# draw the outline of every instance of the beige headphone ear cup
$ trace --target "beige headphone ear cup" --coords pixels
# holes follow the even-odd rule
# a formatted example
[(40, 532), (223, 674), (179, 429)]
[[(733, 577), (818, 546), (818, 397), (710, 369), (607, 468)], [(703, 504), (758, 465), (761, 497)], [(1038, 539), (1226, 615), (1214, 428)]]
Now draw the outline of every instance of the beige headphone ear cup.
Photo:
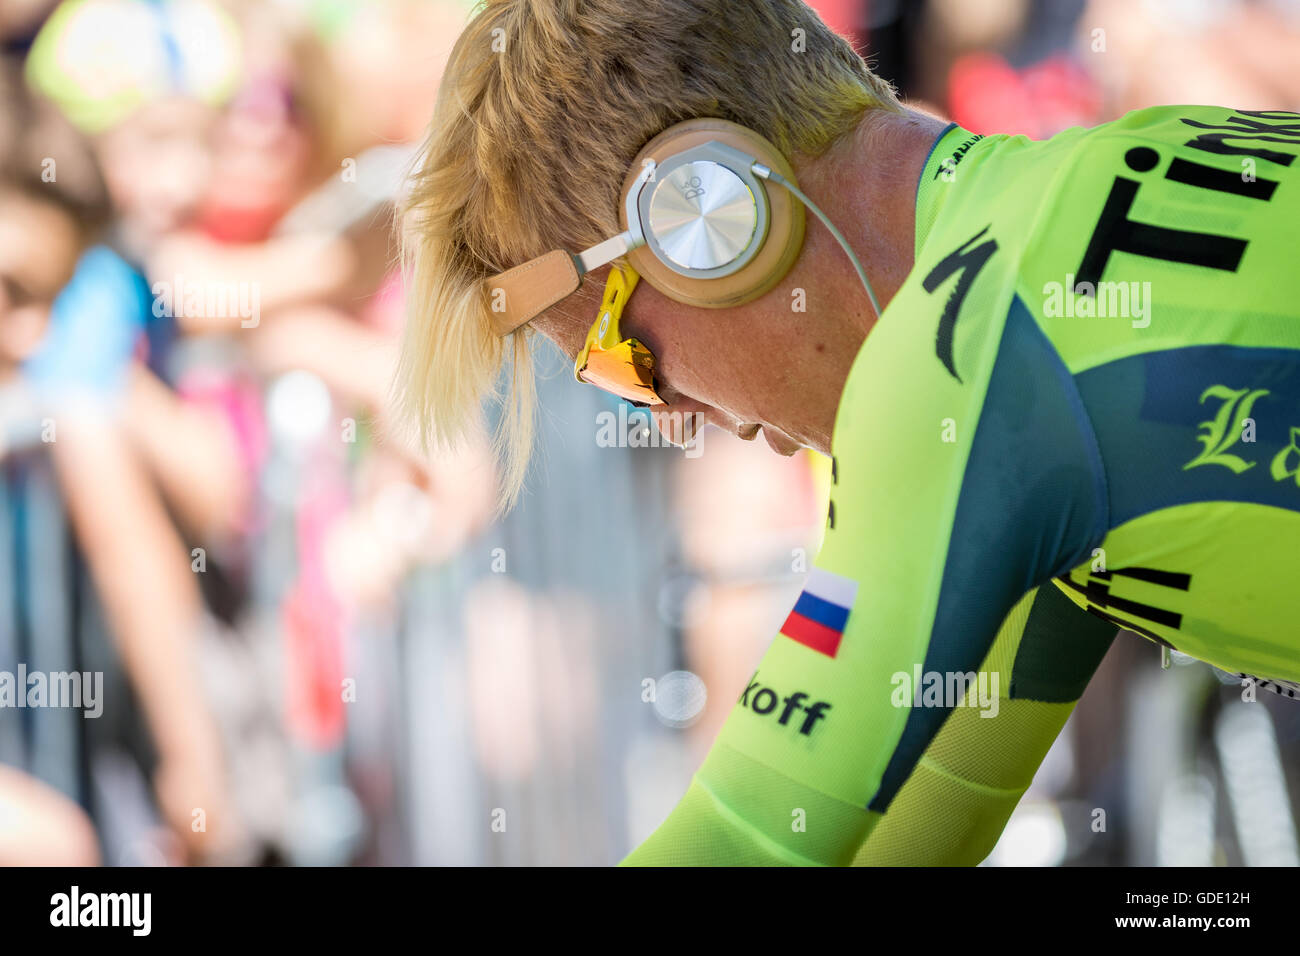
[[(656, 289), (676, 301), (703, 308), (722, 308), (744, 304), (761, 296), (777, 285), (793, 266), (804, 241), (805, 209), (787, 190), (762, 181), (769, 203), (768, 235), (756, 256), (737, 272), (721, 278), (703, 279), (683, 276), (660, 261), (646, 245), (627, 254), (628, 263)], [(622, 188), (620, 204), (621, 227), (626, 229), (626, 198), (648, 159), (661, 164), (666, 158), (709, 141), (718, 141), (746, 153), (794, 183), (796, 179), (788, 161), (769, 141), (746, 127), (721, 119), (705, 118), (688, 120), (667, 129), (650, 141), (634, 160)]]

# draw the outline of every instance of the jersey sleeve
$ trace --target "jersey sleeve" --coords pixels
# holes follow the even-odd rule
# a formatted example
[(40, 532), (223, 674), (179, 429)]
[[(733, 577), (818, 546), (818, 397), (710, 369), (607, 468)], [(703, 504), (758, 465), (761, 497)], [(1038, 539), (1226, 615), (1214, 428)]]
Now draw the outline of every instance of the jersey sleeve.
[[(1005, 275), (981, 293), (978, 272), (997, 258), (996, 235), (986, 228), (950, 252), (918, 264), (927, 281), (907, 284), (872, 332), (849, 377), (836, 422), (830, 522), (822, 552), (797, 603), (738, 700), (664, 837), (657, 834), (627, 862), (772, 863), (846, 864), (851, 861), (954, 709), (973, 709), (998, 734), (1001, 690), (1011, 675), (981, 668), (1008, 613), (1029, 590), (1082, 561), (1105, 534), (1105, 487), (1095, 442), (1069, 375)], [(671, 833), (672, 847), (661, 853), (657, 847)]]
[(996, 719), (984, 719), (978, 707), (956, 707), (937, 733), (885, 814), (856, 855), (854, 866), (976, 865), (987, 857), (1118, 632), (1116, 625), (1081, 610), (1053, 584), (1044, 584), (1020, 601), (1004, 622), (980, 670), (1010, 674), (1010, 680), (999, 688)]

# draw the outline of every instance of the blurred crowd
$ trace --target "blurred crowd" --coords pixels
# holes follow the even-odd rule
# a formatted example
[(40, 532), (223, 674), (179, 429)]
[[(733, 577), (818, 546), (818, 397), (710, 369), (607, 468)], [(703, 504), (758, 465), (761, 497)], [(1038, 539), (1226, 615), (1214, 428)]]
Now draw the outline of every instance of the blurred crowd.
[[(363, 691), (347, 683), (356, 615), (391, 604), (409, 567), (450, 554), (490, 515), (492, 478), (483, 449), (466, 449), (461, 461), (430, 463), (398, 437), (384, 414), (393, 347), (403, 302), (391, 242), (391, 201), (430, 110), (444, 58), (467, 12), (463, 4), (435, 0), (284, 5), (250, 2), (95, 0), (63, 3), (5, 3), (0, 84), (0, 224), (3, 523), (0, 659), (6, 671), (104, 672), (104, 711), (93, 721), (52, 708), (0, 710), (0, 759), (11, 768), (0, 780), (0, 860), (251, 861), (359, 852), (362, 815), (342, 756), (346, 705)], [(294, 833), (305, 813), (338, 847), (319, 849), (319, 835)]]
[[(392, 213), (433, 105), (443, 64), (474, 0), (6, 0), (0, 10), (0, 864), (606, 864), (651, 831), (676, 800), (800, 588), (823, 531), (829, 464), (811, 452), (788, 459), (707, 431), (695, 456), (648, 440), (649, 421), (566, 375), (564, 359), (540, 342), (541, 442), (523, 505), (498, 517), (490, 407), (479, 439), (436, 459), (414, 447), (387, 409), (396, 338), (406, 309)], [(913, 103), (977, 131), (1045, 136), (1156, 103), (1205, 102), (1244, 108), (1300, 109), (1300, 3), (1275, 0), (823, 0), (813, 3)], [(1217, 704), (1235, 693), (1202, 664), (1161, 671), (1156, 648), (1126, 634), (1116, 644), (993, 857), (1004, 863), (1296, 862), (1294, 819), (1300, 704), (1269, 700), (1252, 726), (1224, 725)], [(81, 694), (100, 711), (42, 703), (6, 674), (86, 675)], [(1240, 742), (1277, 782), (1270, 798), (1236, 792), (1221, 764)], [(598, 439), (613, 412), (621, 433), (615, 448)], [(1109, 829), (1093, 826), (1095, 807), (1114, 807)]]

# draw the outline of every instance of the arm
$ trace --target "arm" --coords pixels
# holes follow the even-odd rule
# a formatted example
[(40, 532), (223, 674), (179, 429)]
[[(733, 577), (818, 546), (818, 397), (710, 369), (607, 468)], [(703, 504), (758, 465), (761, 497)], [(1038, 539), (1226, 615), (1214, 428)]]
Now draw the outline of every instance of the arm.
[(186, 531), (205, 540), (221, 540), (237, 531), (250, 490), (248, 479), (242, 470), (234, 438), (227, 423), (214, 411), (188, 405), (139, 362), (129, 372), (122, 426)]
[[(208, 708), (199, 673), (198, 639), (201, 622), (201, 598), (183, 547), (156, 492), (119, 425), (109, 418), (80, 413), (60, 416), (57, 440), (51, 445), (56, 471), (73, 529), (84, 554), (127, 671), (139, 698), (160, 759), (155, 784), (166, 819), (197, 854), (216, 849), (234, 832), (226, 805), (223, 761), (218, 730)], [(205, 810), (207, 832), (195, 831), (191, 826), (194, 809)]]
[(1065, 368), (1019, 299), (1010, 294), (964, 316), (953, 341), (926, 335), (914, 326), (945, 306), (919, 287), (907, 286), (874, 330), (850, 377), (837, 418), (831, 527), (808, 588), (739, 700), (684, 800), (658, 831), (627, 859), (629, 863), (778, 863), (845, 864), (853, 860), (953, 711), (969, 710), (953, 687), (968, 676), (995, 696), (1011, 676), (997, 671), (978, 674), (1008, 613), (1028, 590), (1083, 561), (1106, 527), (1105, 485), (1091, 432)]
[(197, 833), (190, 826), (192, 809), (203, 806), (217, 831), (223, 824), (220, 740), (201, 693), (196, 640), (202, 619), (199, 591), (184, 549), (139, 455), (129, 440), (129, 422), (142, 410), (131, 406), (128, 393), (133, 353), (149, 305), (131, 268), (107, 248), (97, 247), (83, 255), (75, 276), (53, 304), (50, 326), (39, 351), (24, 364), (24, 374), (58, 431), (50, 452), (71, 526), (85, 557), (126, 668), (137, 691), (160, 758), (156, 789), (170, 824), (196, 848), (217, 845), (211, 834)]
[(0, 867), (54, 866), (75, 867), (97, 866), (100, 862), (98, 839), (90, 820), (80, 806), (55, 789), (16, 769), (0, 764)]
[[(201, 291), (205, 296), (222, 289), (237, 289), (225, 310), (214, 315), (201, 308), (196, 315), (182, 307), (176, 321), (185, 332), (196, 334), (237, 330), (242, 324), (259, 325), (262, 317), (283, 308), (301, 303), (326, 301), (343, 294), (354, 278), (357, 267), (356, 251), (347, 237), (310, 235), (275, 238), (256, 243), (228, 245), (196, 233), (180, 233), (166, 239), (152, 256), (148, 270), (150, 282), (176, 283), (179, 276), (185, 289)], [(256, 308), (257, 315), (242, 313), (239, 307)]]
[(1003, 625), (981, 669), (1011, 674), (991, 708), (996, 717), (987, 720), (978, 709), (956, 708), (931, 743), (886, 814), (857, 854), (853, 865), (976, 865), (992, 850), (1009, 818), (1118, 632), (1116, 626), (1080, 610), (1052, 584), (1044, 584), (1018, 603)]

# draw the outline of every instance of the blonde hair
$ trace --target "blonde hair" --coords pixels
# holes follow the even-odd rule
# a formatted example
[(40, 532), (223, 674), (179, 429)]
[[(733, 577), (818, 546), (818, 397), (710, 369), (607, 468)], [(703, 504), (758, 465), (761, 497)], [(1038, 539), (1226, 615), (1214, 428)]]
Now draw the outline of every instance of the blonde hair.
[(556, 248), (577, 252), (619, 232), (616, 206), (628, 167), (646, 141), (673, 124), (696, 117), (718, 117), (749, 127), (773, 142), (786, 156), (816, 157), (857, 126), (865, 110), (900, 110), (892, 89), (801, 0), (487, 0), (454, 45), (401, 213), (403, 257), (409, 276), (409, 311), (396, 384), (398, 402), (425, 445), (454, 446), (478, 423), (482, 400), (497, 389), (507, 360), (514, 366), (508, 393), (494, 392), (504, 408), (495, 443), (503, 462), (500, 506), (512, 506), (522, 488), (532, 445), (536, 401), (527, 327), (502, 340), (491, 332), (489, 302), (481, 280)]

